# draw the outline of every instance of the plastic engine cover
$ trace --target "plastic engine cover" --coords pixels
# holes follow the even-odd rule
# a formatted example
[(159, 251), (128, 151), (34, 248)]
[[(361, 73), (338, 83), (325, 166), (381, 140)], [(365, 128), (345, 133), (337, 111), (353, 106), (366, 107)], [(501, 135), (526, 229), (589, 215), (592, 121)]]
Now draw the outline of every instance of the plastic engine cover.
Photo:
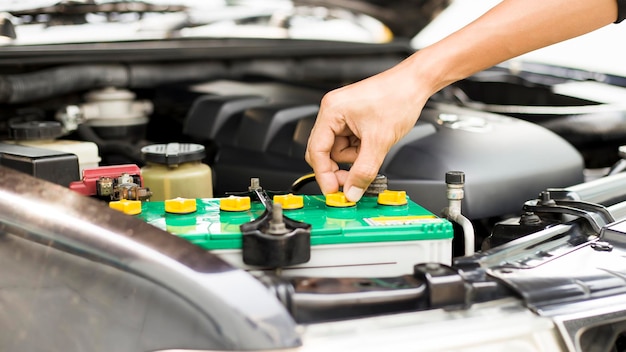
[(536, 198), (541, 191), (549, 187), (566, 187), (583, 182), (583, 159), (579, 152), (562, 138), (542, 127), (519, 119), (488, 113), (479, 112), (447, 105), (440, 105), (433, 109), (424, 110), (415, 128), (389, 152), (381, 170), (389, 179), (389, 188), (406, 190), (413, 200), (436, 213), (447, 206), (444, 177), (446, 171), (457, 170), (465, 172), (465, 194), (462, 211), (467, 217), (474, 219), (521, 213), (521, 206), (526, 200)]

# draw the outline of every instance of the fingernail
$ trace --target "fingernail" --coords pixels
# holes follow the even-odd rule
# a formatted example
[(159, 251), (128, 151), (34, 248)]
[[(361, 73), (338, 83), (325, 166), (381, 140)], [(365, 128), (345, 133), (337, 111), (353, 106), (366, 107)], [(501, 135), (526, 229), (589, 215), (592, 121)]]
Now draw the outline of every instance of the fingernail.
[(348, 189), (348, 190), (345, 194), (346, 198), (350, 201), (355, 202), (359, 201), (362, 196), (364, 193), (364, 189), (357, 187), (353, 186)]

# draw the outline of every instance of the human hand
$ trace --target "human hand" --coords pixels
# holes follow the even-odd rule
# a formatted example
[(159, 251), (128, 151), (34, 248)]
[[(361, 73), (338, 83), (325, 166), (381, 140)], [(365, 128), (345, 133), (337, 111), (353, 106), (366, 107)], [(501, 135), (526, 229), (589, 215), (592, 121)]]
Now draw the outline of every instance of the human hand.
[[(393, 68), (359, 82), (331, 91), (323, 97), (317, 119), (309, 138), (305, 158), (313, 169), (317, 181), (324, 194), (337, 192), (342, 185), (347, 199), (351, 201), (358, 201), (368, 186), (377, 175), (387, 153), (393, 145), (411, 130), (418, 118), (422, 108), (431, 93), (430, 89), (419, 90), (419, 84), (412, 75), (410, 62), (404, 62)], [(353, 163), (349, 171), (339, 169), (339, 163)]]

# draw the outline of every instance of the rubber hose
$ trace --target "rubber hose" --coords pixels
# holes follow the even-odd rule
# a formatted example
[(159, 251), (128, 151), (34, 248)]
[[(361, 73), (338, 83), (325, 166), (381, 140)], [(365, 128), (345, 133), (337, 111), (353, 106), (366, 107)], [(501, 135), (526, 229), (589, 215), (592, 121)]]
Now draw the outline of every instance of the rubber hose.
[(86, 141), (90, 141), (96, 144), (101, 155), (113, 154), (122, 156), (128, 159), (133, 163), (140, 165), (144, 163), (140, 147), (136, 146), (131, 143), (125, 141), (115, 140), (108, 141), (101, 138), (95, 133), (91, 127), (85, 124), (80, 124), (77, 129), (78, 136)]
[(0, 76), (0, 103), (20, 103), (37, 100), (53, 96), (95, 87), (114, 86), (126, 86), (128, 82), (128, 73), (126, 67), (122, 65), (73, 65), (53, 68), (25, 74)]
[(188, 82), (199, 82), (214, 79), (221, 77), (231, 77), (228, 67), (224, 64), (220, 62), (193, 62), (189, 63), (169, 64), (150, 64), (130, 65), (128, 69), (129, 71), (129, 77), (128, 88), (147, 88), (169, 83)]
[(220, 62), (197, 62), (170, 64), (132, 64), (127, 66), (118, 64), (72, 65), (52, 68), (30, 73), (10, 75), (0, 75), (0, 103), (7, 103), (11, 104), (29, 102), (78, 91), (109, 86), (132, 88), (148, 88), (167, 83), (198, 82), (219, 78), (235, 78), (245, 75), (258, 75), (287, 80), (334, 79), (357, 80), (379, 72), (399, 62), (399, 58), (360, 59), (333, 62), (328, 59), (288, 60), (255, 60), (238, 62), (230, 65)]
[(126, 66), (109, 64), (95, 65), (73, 65), (53, 68), (30, 73), (0, 76), (0, 103), (23, 103), (77, 91), (110, 86), (136, 88), (153, 87), (160, 84), (179, 82), (201, 81), (226, 76), (228, 71), (226, 65), (219, 63), (195, 63), (171, 64), (143, 64)]

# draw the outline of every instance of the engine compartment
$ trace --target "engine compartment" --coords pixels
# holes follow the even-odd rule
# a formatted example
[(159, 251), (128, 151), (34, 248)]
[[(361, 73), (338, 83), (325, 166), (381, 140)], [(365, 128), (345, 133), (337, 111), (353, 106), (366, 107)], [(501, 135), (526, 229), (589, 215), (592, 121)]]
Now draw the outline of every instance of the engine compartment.
[[(0, 169), (3, 267), (0, 297), (12, 302), (0, 318), (13, 323), (0, 334), (4, 346), (18, 345), (23, 330), (35, 337), (28, 341), (35, 349), (48, 344), (59, 350), (80, 343), (90, 346), (121, 346), (126, 349), (201, 348), (241, 350), (297, 348), (312, 343), (327, 349), (348, 346), (401, 350), (417, 346), (461, 350), (507, 336), (506, 344), (569, 350), (624, 350), (624, 278), (624, 153), (624, 86), (614, 77), (547, 66), (526, 70), (497, 66), (446, 88), (431, 98), (413, 130), (390, 152), (380, 172), (388, 182), (383, 186), (410, 203), (393, 208), (372, 199), (348, 209), (326, 208), (302, 155), (324, 93), (389, 68), (414, 51), (404, 39), (377, 44), (327, 41), (189, 37), (107, 43), (6, 46), (0, 55)], [(153, 158), (200, 161), (210, 169), (211, 196), (198, 196), (192, 212), (184, 199), (170, 212), (142, 185), (142, 167), (147, 166), (150, 152)], [(240, 270), (242, 233), (255, 235), (263, 249), (252, 260), (283, 245), (297, 247), (295, 259), (287, 256), (258, 272)], [(474, 228), (469, 252), (465, 226), (449, 220), (448, 171), (463, 170), (464, 196), (459, 208)], [(283, 222), (301, 237), (290, 242), (268, 196), (293, 194), (304, 197), (305, 210), (279, 210), (294, 219)], [(245, 217), (221, 206), (220, 200), (252, 195), (252, 207)], [(122, 206), (108, 211), (113, 199), (142, 199), (139, 209)], [(85, 161), (79, 146), (96, 146), (95, 157)], [(338, 253), (317, 261), (316, 253), (330, 248)], [(402, 266), (375, 268), (377, 255), (385, 265), (402, 262)], [(262, 235), (269, 231), (280, 240), (268, 242)], [(364, 229), (363, 219), (381, 227)], [(39, 320), (23, 312), (41, 311)], [(449, 339), (451, 329), (464, 338)], [(262, 188), (250, 180), (261, 179)]]
[[(62, 129), (53, 138), (94, 143), (98, 148), (99, 166), (131, 164), (146, 165), (140, 148), (159, 143), (195, 143), (205, 146), (204, 162), (211, 167), (213, 195), (220, 196), (245, 189), (251, 177), (260, 177), (269, 190), (289, 190), (293, 182), (311, 171), (303, 158), (309, 131), (313, 125), (320, 98), (329, 90), (389, 67), (406, 56), (407, 48), (396, 43), (373, 48), (365, 44), (362, 55), (347, 54), (342, 46), (333, 54), (292, 56), (290, 48), (285, 49), (284, 58), (236, 58), (206, 61), (102, 63), (96, 64), (26, 65), (17, 72), (3, 75), (2, 140), (13, 143), (12, 139), (51, 139), (34, 134), (24, 137), (10, 127), (20, 123), (60, 123)], [(585, 83), (561, 76), (524, 72), (516, 74), (496, 67), (454, 84), (431, 98), (412, 132), (391, 150), (380, 171), (388, 178), (390, 189), (405, 190), (412, 199), (438, 215), (446, 205), (444, 175), (448, 170), (463, 170), (468, 175), (463, 210), (478, 229), (478, 244), (489, 235), (495, 222), (520, 215), (520, 204), (549, 187), (566, 187), (610, 173), (620, 159), (617, 149), (623, 138), (620, 130), (606, 127), (609, 120), (619, 126), (623, 118), (623, 107), (617, 103), (625, 88), (597, 81), (589, 88), (565, 89), (571, 85)], [(598, 99), (587, 93), (600, 86), (615, 91), (612, 100)], [(314, 184), (307, 184), (301, 193), (320, 193)], [(603, 128), (584, 128), (600, 120)]]

